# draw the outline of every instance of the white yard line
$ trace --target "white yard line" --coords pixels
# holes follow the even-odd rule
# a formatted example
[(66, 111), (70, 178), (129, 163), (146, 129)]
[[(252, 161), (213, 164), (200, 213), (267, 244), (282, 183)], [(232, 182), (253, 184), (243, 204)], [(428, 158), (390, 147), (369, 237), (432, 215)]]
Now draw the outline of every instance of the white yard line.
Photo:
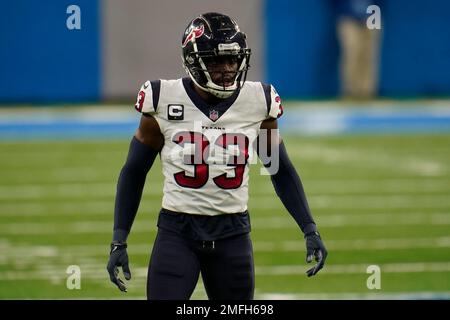
[[(10, 244), (7, 240), (0, 242), (0, 250), (3, 254), (0, 257), (0, 265), (14, 265), (18, 268), (35, 265), (36, 261), (75, 264), (90, 263), (96, 259), (102, 258), (106, 259), (109, 253), (109, 249), (107, 244), (101, 245), (97, 244), (85, 245), (52, 246), (50, 245), (16, 245)], [(405, 238), (395, 239), (364, 239), (342, 240), (327, 239), (327, 248), (332, 252), (340, 251), (379, 250), (393, 250), (426, 248), (445, 249), (450, 248), (450, 237), (437, 237), (435, 238), (415, 238), (409, 239)], [(281, 242), (269, 241), (254, 241), (253, 244), (255, 253), (288, 252), (294, 252), (298, 254), (304, 254), (305, 249), (304, 244), (304, 240), (299, 236), (299, 240), (279, 241)], [(130, 244), (129, 251), (130, 256), (139, 255), (143, 255), (149, 257), (152, 250), (152, 244), (150, 239), (148, 243), (134, 243)]]
[[(117, 184), (115, 183), (71, 183), (43, 185), (0, 185), (0, 200), (40, 199), (44, 197), (51, 198), (60, 198), (58, 197), (70, 198), (89, 197), (87, 198), (98, 197), (115, 196)], [(158, 195), (162, 193), (159, 189), (149, 188), (144, 192), (147, 194), (151, 194)]]
[[(0, 273), (0, 281), (13, 280), (48, 280), (56, 282), (67, 278), (66, 269), (69, 265), (55, 264), (38, 264), (38, 270), (4, 271)], [(397, 263), (379, 264), (381, 274), (388, 273), (421, 273), (428, 272), (433, 273), (450, 272), (450, 262), (415, 262), (411, 263)], [(255, 272), (257, 276), (275, 276), (298, 275), (304, 275), (306, 271), (310, 266), (306, 265), (277, 265), (275, 266), (259, 266), (255, 267)], [(109, 280), (104, 263), (92, 263), (79, 264), (81, 271), (81, 276), (85, 279), (95, 280), (101, 282)], [(321, 272), (322, 275), (337, 274), (360, 274), (367, 275), (366, 271), (369, 264), (348, 264), (332, 265), (328, 264)], [(133, 281), (141, 281), (147, 277), (147, 267), (136, 267), (132, 269)]]
[[(317, 219), (320, 226), (332, 228), (362, 226), (407, 225), (450, 225), (450, 213), (414, 213), (406, 214), (402, 213), (392, 214), (385, 214), (381, 213), (372, 215), (364, 214), (359, 215), (351, 214), (344, 214), (324, 215)], [(81, 218), (76, 222), (60, 222), (56, 223), (52, 222), (3, 222), (0, 226), (0, 232), (2, 235), (15, 234), (23, 234), (27, 235), (40, 234), (60, 234), (62, 233), (75, 234), (98, 233), (96, 234), (111, 233), (113, 221), (102, 220), (90, 221)], [(255, 216), (252, 220), (252, 226), (257, 229), (282, 229), (299, 228), (287, 213), (284, 217), (259, 217)], [(156, 214), (150, 220), (146, 220), (133, 226), (133, 233), (146, 233), (155, 231)]]
[(388, 153), (382, 153), (377, 150), (364, 148), (360, 149), (349, 147), (343, 147), (335, 148), (319, 144), (315, 145), (309, 144), (304, 144), (297, 147), (294, 143), (290, 148), (288, 143), (289, 153), (293, 160), (301, 161), (310, 160), (316, 161), (328, 165), (338, 165), (353, 166), (356, 168), (364, 168), (368, 169), (373, 168), (385, 169), (389, 171), (402, 172), (419, 176), (439, 176), (448, 173), (448, 166), (443, 159), (433, 159), (414, 156), (406, 156), (402, 153), (396, 155), (392, 155)]
[[(307, 180), (303, 179), (303, 183), (308, 193), (314, 193), (318, 195), (331, 193), (346, 194), (350, 194), (354, 193), (359, 194), (397, 194), (420, 193), (429, 192), (447, 194), (450, 187), (450, 179), (425, 178), (385, 179), (382, 178), (372, 179), (365, 177), (358, 179), (316, 179), (310, 178)], [(273, 194), (274, 190), (272, 185), (268, 184), (253, 186), (251, 179), (250, 182), (250, 190), (256, 194)]]
[[(404, 238), (382, 239), (365, 239), (339, 240), (327, 239), (326, 244), (329, 251), (345, 250), (393, 250), (406, 249), (429, 248), (450, 248), (450, 237), (437, 237), (435, 238)], [(254, 241), (254, 248), (255, 252), (300, 252), (304, 251), (304, 241), (299, 237), (298, 241), (293, 240), (276, 242), (272, 241)]]
[[(322, 215), (315, 217), (319, 226), (328, 227), (364, 226), (393, 225), (450, 225), (450, 211), (447, 213), (422, 213), (418, 212), (404, 213), (393, 213), (349, 214), (334, 214)], [(252, 216), (252, 226), (257, 229), (262, 228), (276, 229), (291, 228), (297, 228), (297, 226), (289, 215), (287, 214), (268, 217)]]
[[(338, 209), (359, 208), (362, 210), (365, 208), (393, 209), (398, 208), (418, 208), (450, 208), (450, 197), (447, 195), (393, 195), (338, 195), (308, 196), (309, 205), (313, 208), (329, 208)], [(259, 196), (250, 198), (249, 209), (276, 209), (282, 206), (277, 198), (273, 197), (262, 197)]]
[[(401, 300), (418, 300), (427, 299), (450, 300), (450, 291), (438, 292), (427, 291), (407, 292), (385, 292), (381, 291), (372, 293), (354, 292), (317, 293), (294, 293), (272, 292), (267, 293), (261, 292), (255, 292), (255, 299), (258, 300), (320, 300)], [(79, 298), (73, 298), (79, 300), (146, 300), (146, 295), (138, 296), (131, 296), (128, 294), (115, 297), (108, 296), (110, 297), (95, 296)], [(190, 300), (208, 300), (204, 288), (200, 288), (195, 290)]]
[[(412, 263), (396, 263), (380, 264), (379, 266), (382, 273), (408, 273), (431, 272), (450, 272), (450, 262), (414, 262)], [(273, 266), (256, 267), (255, 270), (256, 274), (261, 275), (269, 275), (273, 276), (284, 275), (297, 275), (304, 274), (309, 267), (310, 266), (284, 265), (279, 265)], [(328, 265), (322, 272), (323, 275), (328, 274), (366, 274), (366, 271), (369, 264), (343, 264), (339, 265)]]
[(114, 203), (106, 200), (100, 201), (96, 200), (92, 201), (69, 201), (59, 202), (49, 204), (38, 201), (34, 201), (20, 202), (16, 204), (0, 204), (0, 217), (9, 217), (13, 218), (18, 216), (22, 217), (43, 216), (65, 216), (68, 214), (73, 214), (81, 216), (98, 214), (107, 215), (112, 215)]
[[(450, 185), (450, 179), (423, 178), (385, 179), (382, 178), (372, 179), (366, 177), (359, 179), (308, 179), (307, 188), (311, 190), (326, 194), (330, 192), (349, 193), (355, 192), (360, 193), (366, 192), (368, 193), (387, 192), (395, 194), (408, 193), (422, 191), (427, 192), (434, 191), (443, 193), (447, 192)], [(4, 184), (0, 184), (0, 196), (3, 200), (9, 197), (17, 197), (23, 195), (22, 197), (48, 194), (52, 195), (55, 191), (62, 194), (80, 193), (84, 190), (94, 190), (115, 189), (117, 182), (115, 178), (109, 181), (98, 181), (94, 180), (69, 182), (60, 180), (48, 181), (43, 184), (17, 182)], [(272, 194), (274, 191), (272, 184), (269, 183), (252, 188), (252, 192), (262, 195), (267, 193)], [(145, 193), (154, 194), (161, 194), (161, 190), (155, 190), (152, 188)], [(162, 179), (153, 180), (148, 184), (155, 185), (162, 182)], [(252, 180), (250, 180), (250, 186), (252, 186)]]
[[(404, 195), (389, 195), (328, 195), (318, 196), (310, 195), (308, 199), (312, 209), (360, 209), (362, 212), (365, 209), (379, 209), (383, 210), (394, 209), (410, 208), (416, 211), (420, 209), (450, 209), (450, 197), (444, 194)], [(42, 200), (20, 202), (20, 198), (13, 201), (4, 202), (0, 204), (0, 216), (6, 216), (35, 215), (44, 214), (56, 207), (61, 210), (57, 212), (63, 214), (67, 211), (76, 213), (78, 208), (80, 213), (86, 212), (83, 208), (87, 208), (89, 213), (104, 213), (108, 210), (112, 212), (114, 203), (112, 191), (106, 191), (111, 200), (84, 200), (82, 201), (70, 198), (63, 202), (55, 202), (43, 203)], [(281, 202), (277, 197), (257, 196), (250, 197), (249, 208), (250, 211), (262, 209), (263, 210), (276, 210), (283, 209)], [(154, 208), (153, 213), (159, 211), (160, 199), (151, 202), (157, 201), (158, 205)], [(152, 201), (144, 198), (143, 203)]]
[(430, 299), (441, 299), (450, 300), (450, 291), (445, 292), (430, 292), (426, 291), (422, 292), (421, 291), (415, 292), (385, 292), (381, 290), (376, 292), (370, 293), (357, 292), (323, 293), (265, 293), (255, 294), (255, 299), (268, 300), (368, 300), (382, 299), (385, 300), (398, 300), (396, 299), (405, 300)]

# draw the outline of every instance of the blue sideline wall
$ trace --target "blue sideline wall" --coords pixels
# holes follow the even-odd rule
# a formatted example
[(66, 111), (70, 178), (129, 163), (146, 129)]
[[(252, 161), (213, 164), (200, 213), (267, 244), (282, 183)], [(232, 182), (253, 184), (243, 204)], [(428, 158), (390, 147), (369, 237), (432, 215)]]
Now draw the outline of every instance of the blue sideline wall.
[(311, 98), (337, 95), (339, 90), (338, 71), (339, 52), (336, 31), (336, 16), (334, 12), (334, 1), (326, 0), (267, 0), (264, 8), (266, 17), (265, 22), (266, 80), (275, 84), (281, 95), (285, 98), (293, 98), (302, 97)]
[[(90, 102), (135, 96), (140, 85), (147, 79), (180, 77), (185, 75), (181, 66), (179, 44), (183, 29), (191, 18), (201, 12), (220, 11), (234, 16), (248, 36), (253, 53), (249, 80), (263, 80), (273, 83), (284, 98), (319, 98), (340, 96), (339, 65), (340, 52), (336, 32), (336, 23), (339, 16), (338, 6), (348, 0), (227, 0), (211, 0), (207, 2), (195, 0), (184, 0), (185, 10), (175, 10), (179, 0), (135, 0), (128, 2), (121, 0), (67, 0), (50, 1), (30, 0), (0, 1), (3, 16), (0, 23), (0, 103)], [(373, 0), (381, 6), (382, 30), (378, 88), (380, 96), (395, 97), (450, 96), (450, 1), (436, 0), (425, 2), (418, 0)], [(81, 7), (81, 30), (66, 29), (67, 7), (73, 3)]]
[(419, 97), (450, 96), (450, 1), (446, 0), (423, 1), (418, 0), (297, 0), (266, 0), (264, 9), (265, 15), (266, 80), (277, 84), (278, 90), (282, 96), (290, 98), (318, 98), (338, 96), (340, 88), (339, 75), (339, 46), (336, 34), (336, 23), (343, 7), (352, 3), (359, 4), (366, 2), (379, 5), (381, 9), (382, 30), (380, 59), (378, 67), (379, 76), (378, 91), (379, 95), (389, 97)]
[[(101, 79), (100, 75), (99, 14), (99, 0), (55, 1), (27, 0), (0, 0), (0, 7), (3, 14), (0, 20), (0, 102), (62, 102), (95, 101), (100, 98)], [(81, 6), (81, 30), (68, 30), (65, 22), (70, 15), (66, 13), (67, 7), (72, 4)]]
[(379, 90), (380, 96), (417, 96), (421, 97), (432, 96), (450, 96), (450, 1), (446, 0), (423, 1), (419, 0), (383, 0), (382, 5), (383, 35), (381, 56)]

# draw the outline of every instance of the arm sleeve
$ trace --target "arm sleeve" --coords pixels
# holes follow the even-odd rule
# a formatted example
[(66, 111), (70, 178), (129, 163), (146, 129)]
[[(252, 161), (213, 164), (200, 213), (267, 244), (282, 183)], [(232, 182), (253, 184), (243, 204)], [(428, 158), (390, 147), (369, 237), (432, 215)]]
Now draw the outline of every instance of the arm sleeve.
[(130, 144), (128, 156), (126, 162), (121, 171), (118, 181), (115, 203), (114, 220), (114, 226), (113, 241), (125, 242), (130, 231), (138, 209), (147, 174), (151, 167), (158, 153), (157, 151), (142, 143), (134, 137)]
[(312, 232), (317, 230), (316, 225), (313, 219), (300, 178), (297, 173), (293, 165), (288, 157), (286, 149), (283, 142), (279, 146), (279, 168), (277, 172), (270, 177), (277, 194), (285, 207), (295, 220), (305, 234)]

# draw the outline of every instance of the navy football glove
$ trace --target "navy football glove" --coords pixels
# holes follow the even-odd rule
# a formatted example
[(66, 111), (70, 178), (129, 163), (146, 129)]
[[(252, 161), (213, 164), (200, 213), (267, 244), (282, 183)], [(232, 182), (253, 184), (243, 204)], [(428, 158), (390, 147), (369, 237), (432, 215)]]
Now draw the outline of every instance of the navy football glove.
[(126, 252), (127, 244), (125, 243), (117, 243), (113, 242), (111, 245), (110, 258), (107, 267), (110, 276), (110, 280), (123, 292), (128, 292), (124, 282), (119, 278), (119, 271), (117, 267), (122, 266), (123, 273), (126, 280), (131, 280), (131, 272), (129, 267), (129, 263), (127, 251)]
[(313, 268), (309, 269), (306, 273), (308, 277), (314, 276), (318, 272), (323, 268), (328, 253), (322, 241), (319, 233), (315, 231), (305, 234), (307, 252), (306, 255), (306, 262), (309, 263), (313, 260), (314, 256), (317, 263)]

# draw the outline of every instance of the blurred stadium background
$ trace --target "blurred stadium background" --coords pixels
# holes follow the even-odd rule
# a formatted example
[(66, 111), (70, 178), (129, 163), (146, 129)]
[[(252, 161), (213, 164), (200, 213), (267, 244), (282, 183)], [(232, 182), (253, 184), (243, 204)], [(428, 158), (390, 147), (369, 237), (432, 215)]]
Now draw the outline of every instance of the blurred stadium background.
[[(116, 181), (139, 118), (133, 107), (138, 89), (146, 79), (184, 77), (180, 56), (181, 34), (190, 19), (202, 12), (219, 11), (233, 16), (248, 35), (253, 52), (250, 79), (273, 83), (284, 99), (285, 113), (281, 119), (281, 131), (304, 183), (311, 206), (330, 253), (325, 269), (314, 279), (306, 278), (304, 241), (297, 227), (276, 196), (267, 177), (259, 175), (259, 165), (252, 166), (250, 211), (252, 218), (256, 266), (256, 299), (395, 299), (450, 298), (450, 25), (448, 1), (388, 0), (248, 0), (244, 1), (154, 0), (150, 1), (88, 0), (74, 1), (1, 0), (0, 41), (0, 299), (145, 298), (146, 273), (162, 191), (162, 176), (159, 162), (150, 172), (138, 216), (129, 239), (129, 252), (133, 277), (126, 295), (122, 294), (109, 282), (106, 267), (111, 236)], [(367, 7), (373, 3), (381, 8), (381, 31), (366, 28)], [(68, 30), (66, 8), (73, 3), (81, 8), (81, 30)], [(368, 265), (378, 265), (381, 269), (381, 290), (369, 290), (366, 285)], [(67, 290), (68, 265), (78, 265), (81, 269), (81, 290)], [(203, 299), (206, 295), (200, 282), (192, 298)]]

